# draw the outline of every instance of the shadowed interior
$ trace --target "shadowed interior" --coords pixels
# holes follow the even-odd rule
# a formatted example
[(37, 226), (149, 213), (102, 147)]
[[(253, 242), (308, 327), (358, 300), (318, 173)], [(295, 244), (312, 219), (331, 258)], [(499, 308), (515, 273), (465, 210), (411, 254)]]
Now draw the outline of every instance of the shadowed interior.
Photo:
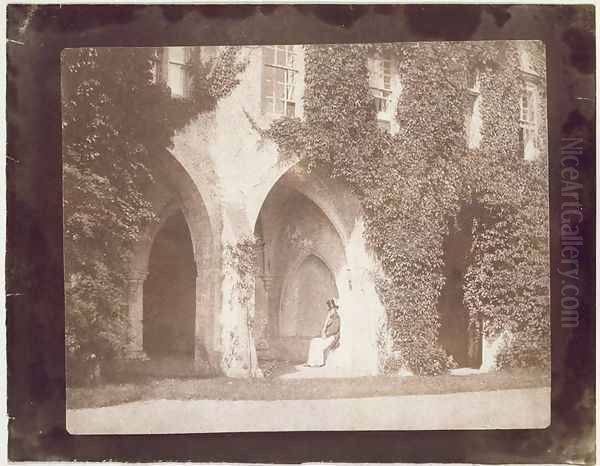
[(150, 256), (149, 273), (144, 285), (144, 318), (143, 322), (144, 332), (143, 343), (146, 354), (151, 358), (172, 355), (193, 358), (194, 351), (195, 296), (196, 276), (192, 242), (184, 215), (179, 211), (167, 219), (155, 238)]
[(469, 314), (464, 302), (464, 279), (468, 266), (468, 258), (470, 254), (473, 242), (472, 230), (473, 226), (473, 213), (464, 208), (459, 214), (456, 221), (452, 220), (449, 224), (449, 232), (445, 245), (445, 273), (446, 281), (439, 297), (440, 326), (439, 339), (440, 343), (454, 359), (459, 367), (466, 367), (479, 368), (482, 362), (481, 339), (481, 334), (480, 330), (469, 324)]

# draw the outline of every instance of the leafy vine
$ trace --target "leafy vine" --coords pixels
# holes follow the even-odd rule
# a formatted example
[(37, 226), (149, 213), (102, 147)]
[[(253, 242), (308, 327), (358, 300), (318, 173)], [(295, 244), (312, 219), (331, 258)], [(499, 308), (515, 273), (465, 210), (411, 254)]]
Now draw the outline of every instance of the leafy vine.
[(144, 194), (148, 186), (154, 182), (152, 170), (154, 159), (172, 147), (173, 135), (199, 114), (213, 109), (219, 99), (229, 94), (238, 83), (238, 76), (247, 63), (239, 57), (239, 48), (227, 47), (210, 59), (200, 60), (199, 51), (195, 48), (189, 70), (191, 82), (189, 99), (174, 98), (167, 85), (151, 71), (155, 58), (153, 48), (92, 48), (66, 49), (62, 55), (61, 66), (62, 70), (64, 230), (65, 269), (70, 282), (66, 289), (67, 313), (66, 332), (67, 356), (71, 362), (86, 361), (90, 354), (98, 354), (101, 358), (114, 356), (124, 350), (128, 326), (126, 303), (130, 270), (127, 258), (146, 227), (158, 220), (154, 207)]
[[(365, 216), (367, 240), (378, 256), (386, 276), (377, 286), (388, 315), (388, 325), (396, 349), (401, 352), (403, 363), (416, 373), (439, 373), (454, 365), (438, 341), (440, 322), (438, 300), (446, 279), (444, 272), (444, 242), (450, 228), (465, 211), (472, 217), (473, 246), (468, 253), (468, 270), (464, 279), (465, 303), (473, 323), (484, 315), (487, 335), (495, 335), (505, 329), (537, 338), (549, 334), (547, 266), (547, 193), (545, 161), (525, 162), (518, 139), (519, 100), (521, 85), (516, 47), (509, 43), (450, 43), (314, 46), (305, 46), (305, 120), (285, 118), (275, 121), (266, 132), (279, 146), (281, 151), (303, 153), (305, 165), (327, 167), (332, 177), (343, 177), (360, 199)], [(369, 88), (367, 56), (385, 53), (394, 57), (403, 88), (395, 112), (400, 131), (393, 135), (377, 127), (374, 101)], [(466, 75), (476, 69), (481, 79), (481, 142), (478, 149), (467, 148), (465, 116), (470, 114), (472, 104)], [(534, 363), (543, 365), (548, 359), (549, 345), (541, 344)], [(519, 365), (518, 354), (508, 359)]]

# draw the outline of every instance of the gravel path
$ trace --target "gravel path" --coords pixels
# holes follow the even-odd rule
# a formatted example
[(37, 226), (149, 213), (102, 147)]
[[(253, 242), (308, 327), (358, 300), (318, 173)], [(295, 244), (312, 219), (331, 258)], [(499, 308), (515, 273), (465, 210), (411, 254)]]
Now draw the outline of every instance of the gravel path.
[(430, 395), (415, 395), (346, 399), (262, 401), (178, 400), (161, 400), (139, 401), (110, 407), (67, 410), (67, 428), (71, 434), (127, 434), (152, 433), (235, 432), (289, 430), (410, 430), (435, 429), (544, 428), (550, 424), (550, 387), (508, 390)]

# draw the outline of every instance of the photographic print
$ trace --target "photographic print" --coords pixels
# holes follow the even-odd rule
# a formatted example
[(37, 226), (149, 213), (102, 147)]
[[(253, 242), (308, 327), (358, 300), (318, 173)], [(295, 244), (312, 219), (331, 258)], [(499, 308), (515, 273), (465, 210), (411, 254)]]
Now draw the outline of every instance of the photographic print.
[(119, 434), (339, 430), (421, 430), (546, 428), (550, 422), (550, 289), (546, 55), (542, 41), (489, 41), (284, 45), (69, 48), (61, 55), (64, 257), (66, 321), (67, 429), (72, 434)]

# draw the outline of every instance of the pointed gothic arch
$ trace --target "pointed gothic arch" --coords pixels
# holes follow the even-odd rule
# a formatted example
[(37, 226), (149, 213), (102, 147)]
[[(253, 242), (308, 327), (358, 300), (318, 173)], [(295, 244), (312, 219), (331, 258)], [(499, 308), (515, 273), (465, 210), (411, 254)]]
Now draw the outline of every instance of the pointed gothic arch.
[(214, 356), (217, 332), (215, 316), (218, 310), (220, 257), (215, 220), (210, 214), (198, 187), (182, 165), (171, 154), (164, 154), (154, 162), (153, 168), (154, 182), (148, 186), (146, 194), (158, 212), (159, 221), (148, 226), (133, 249), (130, 260), (129, 301), (129, 357), (146, 357), (144, 350), (144, 283), (148, 278), (150, 270), (152, 249), (157, 237), (173, 215), (179, 212), (189, 234), (191, 261), (195, 275), (191, 300), (194, 309), (193, 334), (193, 360), (209, 367), (215, 365)]
[(153, 240), (148, 261), (148, 273), (143, 286), (143, 348), (146, 355), (162, 357), (174, 356), (179, 358), (190, 359), (194, 357), (195, 337), (196, 266), (189, 227), (182, 211), (178, 209), (171, 213), (161, 222), (160, 227)]
[[(279, 335), (284, 336), (313, 337), (318, 335), (327, 313), (326, 300), (339, 297), (338, 285), (332, 269), (324, 258), (317, 251), (311, 250), (301, 253), (290, 265), (283, 279), (282, 289), (279, 308)], [(305, 272), (315, 275), (312, 283), (308, 282)]]
[(347, 268), (346, 249), (349, 227), (337, 205), (341, 197), (330, 188), (327, 178), (316, 172), (306, 173), (294, 165), (275, 182), (266, 196), (255, 223), (254, 234), (262, 240), (263, 247), (259, 263), (255, 301), (258, 320), (265, 323), (263, 329), (257, 329), (259, 346), (278, 346), (291, 360), (300, 360), (305, 357), (309, 339), (318, 334), (326, 313), (326, 301), (340, 294), (340, 288), (344, 286), (342, 278)]

